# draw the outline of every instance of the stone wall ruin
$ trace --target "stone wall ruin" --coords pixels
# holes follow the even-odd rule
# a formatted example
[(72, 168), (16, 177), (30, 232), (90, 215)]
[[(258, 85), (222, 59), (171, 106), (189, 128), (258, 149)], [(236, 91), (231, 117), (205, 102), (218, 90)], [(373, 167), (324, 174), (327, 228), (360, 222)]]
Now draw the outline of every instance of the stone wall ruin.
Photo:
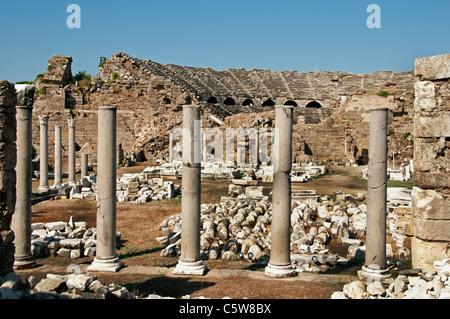
[[(181, 127), (181, 106), (187, 104), (201, 104), (203, 128), (218, 127), (223, 130), (229, 127), (236, 128), (237, 123), (243, 127), (274, 127), (274, 105), (294, 105), (293, 158), (294, 163), (308, 161), (345, 163), (352, 159), (363, 164), (367, 163), (369, 107), (389, 107), (389, 130), (391, 134), (390, 149), (393, 143), (400, 146), (405, 159), (412, 159), (412, 140), (410, 136), (413, 129), (414, 72), (378, 72), (371, 74), (356, 74), (341, 72), (316, 72), (298, 73), (294, 71), (283, 71), (232, 69), (218, 71), (208, 68), (199, 68), (157, 63), (149, 60), (141, 60), (122, 53), (117, 53), (99, 65), (99, 74), (91, 79), (89, 84), (70, 82), (72, 57), (55, 56), (50, 59), (47, 71), (36, 83), (38, 93), (45, 86), (45, 93), (37, 96), (35, 104), (35, 116), (50, 114), (49, 126), (62, 125), (63, 145), (67, 145), (67, 115), (70, 111), (77, 119), (77, 138), (78, 150), (87, 143), (95, 150), (97, 145), (95, 133), (98, 107), (105, 105), (118, 106), (118, 143), (122, 144), (124, 155), (132, 160), (168, 160), (169, 131)], [(345, 141), (350, 134), (354, 141), (354, 156), (347, 156)], [(39, 130), (35, 129), (33, 136), (35, 148), (39, 150)], [(53, 158), (54, 140), (49, 135), (49, 158)], [(67, 157), (67, 149), (63, 149), (63, 157)], [(96, 155), (92, 154), (92, 162), (96, 163)], [(81, 162), (80, 153), (76, 161)]]
[[(368, 75), (362, 75), (339, 72), (308, 73), (234, 70), (220, 71), (160, 64), (136, 59), (120, 52), (100, 66), (100, 74), (91, 80), (91, 88), (71, 83), (71, 57), (56, 56), (50, 59), (47, 72), (36, 81), (37, 92), (34, 111), (33, 136), (34, 144), (38, 146), (39, 134), (38, 116), (49, 115), (49, 126), (62, 125), (64, 153), (67, 158), (67, 119), (72, 116), (76, 117), (78, 149), (87, 144), (93, 153), (92, 162), (96, 162), (98, 110), (101, 105), (117, 106), (117, 139), (130, 157), (150, 159), (168, 159), (169, 131), (182, 125), (182, 104), (202, 105), (203, 128), (215, 127), (274, 128), (274, 105), (294, 105), (293, 146), (293, 161), (300, 162), (306, 158), (319, 161), (325, 159), (340, 163), (350, 160), (364, 160), (364, 150), (368, 148), (368, 117), (370, 107), (385, 107), (389, 109), (390, 152), (394, 150), (395, 137), (402, 136), (404, 150), (412, 150), (411, 132), (414, 138), (414, 155), (415, 159), (413, 201), (413, 266), (426, 269), (433, 262), (449, 256), (449, 217), (447, 212), (449, 189), (449, 95), (449, 55), (416, 60), (416, 75), (421, 79), (416, 84), (413, 72), (379, 72)], [(16, 163), (14, 145), (15, 119), (9, 121), (17, 104), (14, 87), (8, 82), (2, 80), (0, 94), (0, 120), (4, 122), (0, 145), (1, 185), (1, 259), (6, 273), (9, 268), (13, 234), (9, 228), (14, 197), (11, 177)], [(49, 134), (49, 159), (53, 156), (53, 134)]]
[(450, 54), (417, 59), (415, 73), (419, 80), (415, 85), (416, 96), (415, 103), (415, 122), (414, 133), (415, 137), (414, 162), (414, 188), (412, 194), (413, 233), (412, 247), (413, 267), (425, 269), (433, 269), (433, 261), (442, 260), (450, 257), (450, 213), (449, 209), (450, 201)]
[(12, 216), (15, 210), (16, 194), (16, 174), (15, 170), (16, 162), (16, 120), (15, 116), (16, 96), (16, 92), (13, 84), (7, 81), (0, 81), (0, 276), (4, 276), (13, 270), (15, 248), (13, 243), (14, 239), (14, 233), (10, 228)]

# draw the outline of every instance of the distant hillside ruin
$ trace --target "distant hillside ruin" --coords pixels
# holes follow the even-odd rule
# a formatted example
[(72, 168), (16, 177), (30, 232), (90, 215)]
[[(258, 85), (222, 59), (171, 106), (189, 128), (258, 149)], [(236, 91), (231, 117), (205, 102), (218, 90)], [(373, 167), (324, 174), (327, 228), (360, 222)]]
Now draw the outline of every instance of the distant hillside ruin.
[[(72, 57), (55, 55), (48, 62), (47, 72), (36, 80), (37, 94), (34, 109), (35, 122), (33, 136), (35, 148), (39, 149), (39, 128), (37, 116), (44, 114), (50, 115), (49, 126), (63, 125), (63, 146), (67, 137), (67, 120), (69, 115), (75, 117), (77, 128), (76, 140), (80, 150), (84, 146), (94, 151), (92, 159), (95, 163), (97, 140), (97, 110), (99, 106), (118, 106), (118, 141), (121, 145), (125, 158), (132, 160), (168, 160), (169, 131), (181, 126), (182, 118), (181, 106), (185, 104), (202, 104), (202, 124), (204, 128), (213, 127), (273, 127), (274, 105), (294, 105), (294, 127), (293, 162), (313, 161), (319, 163), (331, 162), (341, 164), (352, 162), (367, 163), (369, 108), (382, 106), (389, 108), (390, 154), (397, 151), (405, 162), (412, 158), (413, 148), (413, 138), (414, 72), (378, 72), (371, 74), (356, 74), (341, 72), (317, 72), (299, 73), (295, 71), (283, 71), (232, 69), (218, 71), (208, 68), (199, 68), (157, 63), (132, 57), (124, 53), (116, 53), (109, 59), (103, 59), (99, 67), (99, 74), (79, 81), (74, 81), (71, 69)], [(49, 134), (49, 158), (53, 156), (53, 134)]]

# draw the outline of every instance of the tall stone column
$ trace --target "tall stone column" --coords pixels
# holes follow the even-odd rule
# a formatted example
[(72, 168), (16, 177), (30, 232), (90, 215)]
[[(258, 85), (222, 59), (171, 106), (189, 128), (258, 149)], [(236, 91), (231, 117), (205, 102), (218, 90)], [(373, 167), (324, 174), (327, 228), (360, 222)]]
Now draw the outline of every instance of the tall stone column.
[(39, 192), (48, 192), (49, 188), (48, 177), (48, 124), (49, 116), (45, 115), (43, 116), (39, 116), (40, 128), (40, 185), (38, 189)]
[(29, 268), (35, 266), (36, 262), (31, 250), (31, 235), (32, 231), (31, 226), (31, 208), (32, 184), (32, 106), (16, 106), (17, 114), (16, 113), (17, 126), (17, 159), (16, 172), (17, 176), (16, 185), (16, 197), (17, 195), (15, 210), (12, 220), (12, 229), (15, 235), (15, 255), (14, 268), (17, 269)]
[(200, 260), (200, 217), (201, 195), (201, 135), (200, 112), (200, 106), (186, 105), (183, 108), (183, 152), (182, 201), (182, 214), (181, 257), (173, 273), (177, 275), (204, 275), (207, 267)]
[(169, 163), (173, 163), (173, 149), (174, 145), (173, 134), (171, 131), (169, 134)]
[(69, 152), (68, 156), (69, 168), (69, 181), (68, 179), (69, 184), (74, 185), (76, 184), (76, 159), (75, 155), (76, 151), (75, 132), (76, 120), (72, 117), (68, 119), (69, 137), (68, 144)]
[(387, 153), (388, 149), (387, 145), (388, 123), (388, 108), (376, 108), (370, 110), (369, 152), (368, 177), (367, 212), (366, 231), (366, 253), (365, 264), (362, 269), (358, 274), (361, 280), (386, 282), (392, 276), (386, 266), (386, 227), (387, 205)]
[(253, 156), (255, 156), (254, 163), (258, 165), (260, 163), (259, 152), (260, 151), (259, 146), (259, 130), (257, 129), (255, 129), (256, 133), (255, 134), (255, 141), (254, 139), (255, 146), (254, 146), (256, 154)]
[(62, 127), (60, 126), (55, 126), (55, 152), (54, 159), (55, 165), (54, 169), (55, 173), (54, 184), (55, 188), (61, 187), (62, 183)]
[(293, 106), (275, 106), (275, 127), (276, 133), (274, 152), (272, 156), (274, 168), (273, 181), (273, 211), (271, 235), (271, 243), (270, 260), (268, 265), (265, 270), (266, 275), (272, 277), (287, 277), (295, 275), (295, 269), (291, 266), (290, 253), (290, 243), (291, 189), (291, 180), (290, 175), (292, 167), (292, 138), (293, 116)]
[(97, 172), (98, 176), (97, 185), (98, 191), (97, 234), (97, 246), (96, 257), (93, 262), (87, 269), (91, 271), (116, 272), (123, 267), (123, 262), (118, 259), (116, 248), (116, 163), (116, 152), (117, 148), (116, 143), (116, 107), (99, 107), (98, 116), (98, 165)]
[(85, 153), (84, 152), (81, 156), (82, 163), (81, 164), (81, 178), (88, 176), (88, 160), (89, 154)]

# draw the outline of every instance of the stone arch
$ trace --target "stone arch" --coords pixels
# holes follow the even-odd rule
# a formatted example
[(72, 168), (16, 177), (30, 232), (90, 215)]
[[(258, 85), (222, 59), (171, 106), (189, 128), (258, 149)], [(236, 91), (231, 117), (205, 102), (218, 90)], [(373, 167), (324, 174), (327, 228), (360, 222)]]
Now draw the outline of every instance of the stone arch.
[(289, 100), (285, 102), (284, 105), (289, 106), (297, 107), (298, 105), (295, 101), (291, 100)]
[(209, 104), (217, 104), (218, 102), (217, 98), (213, 96), (211, 97), (207, 100), (208, 105)]
[(232, 106), (236, 105), (236, 103), (234, 99), (229, 97), (223, 102), (224, 105), (228, 105)]
[(264, 102), (263, 101), (262, 106), (273, 106), (271, 107), (275, 106), (275, 102), (270, 98), (268, 99)]
[(315, 101), (311, 101), (313, 102), (309, 102), (306, 106), (308, 108), (314, 108), (318, 109), (323, 107), (322, 106), (319, 102)]
[(247, 99), (243, 101), (242, 105), (245, 106), (253, 106), (254, 103), (251, 99)]

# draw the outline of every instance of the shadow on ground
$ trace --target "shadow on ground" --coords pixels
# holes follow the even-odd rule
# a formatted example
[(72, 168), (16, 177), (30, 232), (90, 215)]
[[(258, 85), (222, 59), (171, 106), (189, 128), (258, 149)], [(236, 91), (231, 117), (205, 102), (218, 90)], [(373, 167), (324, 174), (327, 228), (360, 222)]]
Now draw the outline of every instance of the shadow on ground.
[(151, 294), (155, 294), (160, 296), (169, 297), (180, 298), (186, 295), (190, 295), (196, 292), (215, 285), (215, 283), (206, 281), (195, 281), (195, 279), (191, 277), (179, 278), (175, 278), (163, 276), (155, 277), (140, 283), (133, 283), (125, 284), (125, 287), (131, 292), (138, 291), (139, 295), (144, 296)]

